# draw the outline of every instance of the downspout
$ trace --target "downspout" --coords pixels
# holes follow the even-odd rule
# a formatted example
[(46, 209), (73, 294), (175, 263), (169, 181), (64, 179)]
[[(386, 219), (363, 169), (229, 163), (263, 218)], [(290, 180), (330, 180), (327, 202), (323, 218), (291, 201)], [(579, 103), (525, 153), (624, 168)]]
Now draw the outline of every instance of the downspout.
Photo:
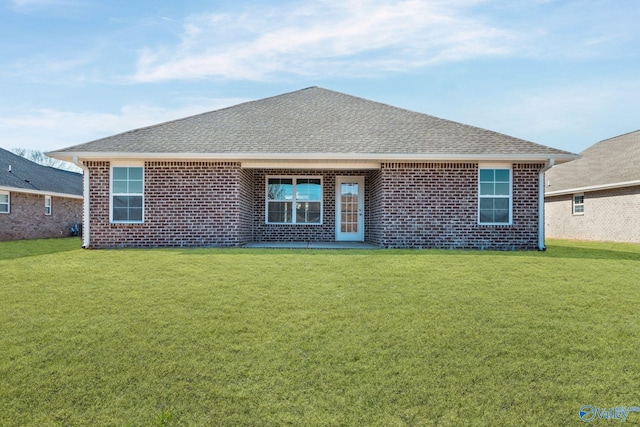
[(545, 241), (545, 217), (544, 200), (545, 180), (544, 176), (546, 171), (553, 167), (555, 162), (553, 158), (550, 158), (546, 165), (540, 170), (539, 175), (539, 187), (538, 191), (539, 201), (539, 208), (538, 216), (539, 220), (538, 227), (538, 248), (541, 252), (546, 250)]
[(89, 170), (83, 163), (78, 160), (77, 156), (73, 156), (73, 162), (76, 166), (80, 167), (83, 171), (83, 218), (82, 237), (83, 241), (82, 248), (89, 248), (90, 242), (90, 219), (89, 212), (90, 214), (89, 205)]

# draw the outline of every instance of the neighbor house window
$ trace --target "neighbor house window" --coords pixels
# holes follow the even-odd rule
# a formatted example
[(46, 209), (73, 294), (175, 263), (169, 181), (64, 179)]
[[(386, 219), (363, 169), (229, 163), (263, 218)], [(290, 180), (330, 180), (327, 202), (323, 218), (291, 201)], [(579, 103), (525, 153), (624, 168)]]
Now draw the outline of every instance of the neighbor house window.
[(511, 223), (511, 168), (499, 168), (481, 167), (479, 170), (479, 223), (487, 225), (503, 225)]
[(111, 195), (111, 222), (118, 223), (143, 223), (143, 167), (112, 167)]
[(573, 214), (576, 215), (583, 215), (584, 213), (584, 195), (580, 194), (582, 195), (574, 195), (573, 198)]
[(322, 215), (322, 179), (318, 177), (267, 177), (266, 193), (266, 223), (303, 224), (320, 224)]
[(44, 210), (44, 214), (47, 215), (51, 215), (52, 211), (52, 201), (51, 196), (45, 196)]
[(9, 213), (10, 211), (10, 193), (8, 192), (1, 191), (0, 194), (0, 213)]

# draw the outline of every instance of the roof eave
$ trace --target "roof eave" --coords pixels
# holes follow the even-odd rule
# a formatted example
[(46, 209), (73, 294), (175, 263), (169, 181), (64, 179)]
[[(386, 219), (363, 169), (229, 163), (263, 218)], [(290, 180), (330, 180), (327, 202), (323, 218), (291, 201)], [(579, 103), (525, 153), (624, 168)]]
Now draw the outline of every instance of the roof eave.
[(620, 182), (615, 183), (587, 186), (570, 188), (566, 189), (545, 192), (545, 197), (557, 196), (571, 194), (599, 191), (637, 186), (640, 186), (640, 180), (634, 180), (630, 181)]
[(0, 191), (6, 191), (18, 193), (32, 194), (41, 195), (46, 195), (48, 196), (59, 197), (77, 199), (83, 199), (83, 195), (81, 193), (80, 195), (76, 194), (59, 192), (43, 190), (28, 189), (24, 188), (8, 186), (0, 186)]
[(71, 161), (75, 159), (83, 161), (120, 160), (193, 160), (242, 161), (268, 161), (299, 160), (322, 161), (344, 160), (357, 161), (377, 161), (381, 162), (390, 161), (408, 161), (412, 162), (421, 161), (479, 161), (483, 162), (496, 161), (502, 162), (511, 161), (521, 161), (530, 162), (554, 160), (556, 164), (567, 162), (579, 158), (578, 154), (562, 153), (503, 154), (495, 153), (476, 154), (442, 153), (431, 154), (427, 153), (414, 154), (398, 153), (161, 153), (121, 152), (54, 152), (44, 153), (50, 157), (66, 161)]

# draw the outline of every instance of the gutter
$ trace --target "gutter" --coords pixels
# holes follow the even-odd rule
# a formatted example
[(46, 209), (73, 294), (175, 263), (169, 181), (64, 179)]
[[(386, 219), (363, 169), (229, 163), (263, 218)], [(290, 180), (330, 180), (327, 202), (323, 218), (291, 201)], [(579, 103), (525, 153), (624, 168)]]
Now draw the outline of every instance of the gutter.
[(544, 176), (546, 171), (550, 169), (554, 166), (555, 160), (554, 158), (550, 158), (545, 166), (540, 170), (539, 174), (538, 203), (538, 215), (539, 219), (538, 228), (538, 248), (541, 252), (546, 250), (545, 241), (545, 211), (544, 206), (545, 192), (545, 180)]
[(77, 156), (73, 156), (72, 162), (83, 170), (83, 220), (82, 237), (83, 241), (82, 248), (84, 249), (89, 248), (90, 242), (90, 220), (89, 197), (89, 169), (82, 163), (84, 162), (79, 161)]

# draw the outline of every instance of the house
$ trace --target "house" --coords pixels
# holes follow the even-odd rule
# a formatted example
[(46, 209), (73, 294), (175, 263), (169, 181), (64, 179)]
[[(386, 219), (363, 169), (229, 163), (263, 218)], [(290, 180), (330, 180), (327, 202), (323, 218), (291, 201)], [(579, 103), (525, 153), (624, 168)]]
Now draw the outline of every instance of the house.
[(545, 201), (547, 233), (548, 237), (571, 239), (640, 243), (640, 130), (598, 142), (581, 153), (582, 157), (575, 161), (554, 167), (546, 173)]
[(577, 155), (486, 130), (316, 87), (309, 88), (136, 130), (48, 153), (52, 157), (77, 163), (85, 170), (84, 247), (241, 246), (250, 242), (316, 242), (359, 241), (387, 248), (453, 248), (520, 249), (543, 248), (543, 182), (541, 173), (548, 165), (573, 160)]
[(62, 170), (40, 165), (10, 152), (0, 148), (0, 241), (23, 239), (48, 238), (70, 236), (70, 226), (81, 221), (83, 209), (82, 182), (82, 174)]

